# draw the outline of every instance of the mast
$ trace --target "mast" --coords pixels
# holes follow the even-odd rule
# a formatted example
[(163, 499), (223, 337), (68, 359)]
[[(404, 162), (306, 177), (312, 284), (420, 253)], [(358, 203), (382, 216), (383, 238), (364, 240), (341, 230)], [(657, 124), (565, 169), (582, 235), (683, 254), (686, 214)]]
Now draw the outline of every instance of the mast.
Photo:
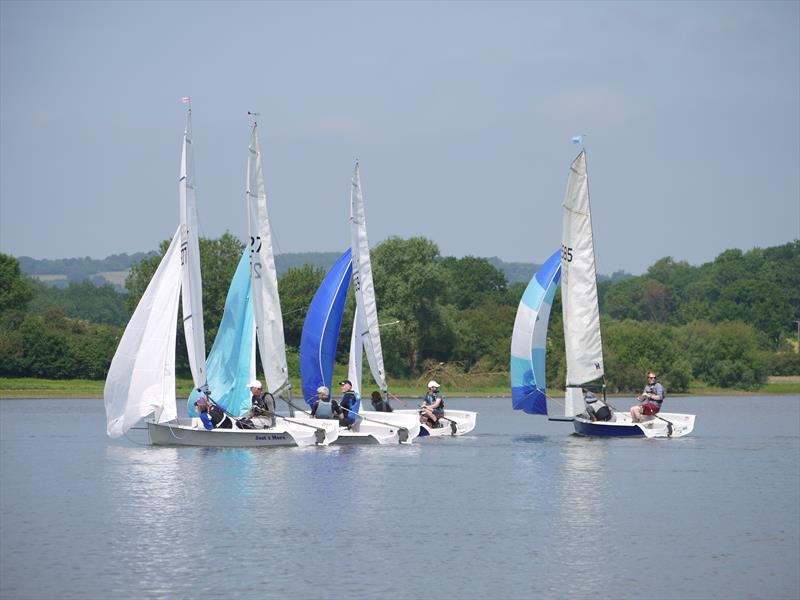
[(604, 370), (596, 279), (596, 272), (586, 158), (586, 153), (583, 149), (576, 159), (572, 162), (563, 207), (561, 266), (562, 305), (567, 364), (566, 388), (578, 388), (603, 376)]
[(289, 396), (291, 400), (291, 390), (288, 372), (282, 316), (278, 292), (278, 281), (273, 252), (271, 227), (270, 227), (257, 126), (255, 121), (252, 127), (249, 150), (246, 197), (248, 208), (248, 223), (250, 254), (250, 272), (258, 347), (260, 352), (262, 366), (266, 379), (266, 389), (274, 395), (285, 388), (289, 389)]
[[(363, 345), (373, 377), (385, 396), (388, 389), (385, 376), (376, 302), (366, 225), (363, 195), (361, 185), (359, 162), (356, 161), (351, 189), (351, 242), (353, 265), (352, 277), (357, 307), (353, 325), (355, 334), (360, 340), (351, 339), (351, 363), (355, 366), (352, 350), (360, 354)], [(358, 362), (360, 366), (360, 355)]]
[(189, 106), (183, 141), (179, 182), (180, 230), (181, 290), (182, 309), (184, 330), (190, 367), (195, 388), (202, 388), (206, 386), (205, 351), (202, 294), (202, 285), (198, 233), (198, 223), (192, 141), (191, 110)]

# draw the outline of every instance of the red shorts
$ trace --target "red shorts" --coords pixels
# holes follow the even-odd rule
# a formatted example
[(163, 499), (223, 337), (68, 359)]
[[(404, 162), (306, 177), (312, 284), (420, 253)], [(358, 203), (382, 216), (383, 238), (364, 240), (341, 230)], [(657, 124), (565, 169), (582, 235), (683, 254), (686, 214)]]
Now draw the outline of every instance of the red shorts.
[(660, 411), (660, 407), (654, 404), (650, 403), (642, 404), (642, 414), (650, 416), (650, 415), (654, 415)]

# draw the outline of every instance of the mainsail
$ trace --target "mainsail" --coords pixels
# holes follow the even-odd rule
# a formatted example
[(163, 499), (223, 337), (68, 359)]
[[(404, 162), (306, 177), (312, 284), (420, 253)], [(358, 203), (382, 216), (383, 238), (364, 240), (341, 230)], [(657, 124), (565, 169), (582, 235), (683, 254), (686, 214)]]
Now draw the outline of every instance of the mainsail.
[(559, 282), (561, 271), (560, 251), (556, 251), (539, 269), (529, 283), (518, 306), (512, 337), (510, 370), (512, 390), (512, 408), (531, 414), (547, 414), (551, 409), (551, 401), (546, 396), (545, 364), (547, 329), (553, 300)]
[(192, 142), (191, 109), (189, 109), (183, 140), (179, 184), (180, 228), (180, 253), (182, 280), (181, 298), (184, 330), (190, 367), (195, 388), (206, 385), (205, 358), (205, 348), (202, 295), (202, 287), (198, 233), (198, 223)]
[(373, 378), (383, 392), (387, 391), (378, 319), (377, 306), (373, 281), (364, 205), (359, 165), (356, 161), (351, 190), (351, 217), (352, 277), (356, 301), (350, 357), (349, 376), (354, 385), (354, 390), (360, 394), (362, 346), (365, 351)]
[(331, 387), (336, 350), (352, 269), (352, 251), (348, 248), (331, 268), (320, 285), (311, 302), (305, 319), (301, 336), (300, 351), (300, 368), (303, 394), (307, 403), (312, 406), (316, 399), (316, 391), (319, 386)]
[(278, 282), (272, 245), (272, 236), (268, 212), (257, 127), (254, 123), (252, 130), (249, 151), (247, 182), (247, 194), (250, 255), (250, 270), (257, 337), (262, 366), (266, 379), (266, 389), (274, 395), (290, 384), (287, 364), (282, 316), (278, 292)]
[(564, 202), (561, 259), (561, 292), (567, 365), (566, 387), (575, 389), (604, 375), (602, 348), (596, 280), (596, 271), (585, 150), (582, 150), (571, 166)]
[(176, 419), (175, 392), (175, 353), (179, 297), (181, 288), (181, 254), (180, 250), (181, 228), (179, 227), (127, 325), (111, 363), (104, 388), (104, 401), (107, 419), (107, 434), (113, 438), (121, 436), (141, 419), (154, 412), (157, 423)]
[[(249, 262), (249, 249), (245, 248), (230, 285), (226, 299), (223, 315), (213, 345), (206, 362), (209, 386), (212, 391), (212, 398), (216, 403), (226, 407), (227, 412), (239, 417), (249, 409), (251, 396), (247, 385), (255, 378), (255, 348), (254, 319)], [(189, 416), (197, 416), (193, 404), (201, 394), (195, 389), (189, 397), (187, 409)]]

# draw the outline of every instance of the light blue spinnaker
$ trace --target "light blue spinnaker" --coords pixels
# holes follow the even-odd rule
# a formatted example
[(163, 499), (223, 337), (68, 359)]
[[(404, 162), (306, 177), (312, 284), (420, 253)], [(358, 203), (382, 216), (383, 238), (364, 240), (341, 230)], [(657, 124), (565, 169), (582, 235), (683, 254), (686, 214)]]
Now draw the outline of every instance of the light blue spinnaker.
[[(206, 361), (206, 372), (212, 399), (217, 403), (226, 407), (227, 411), (238, 417), (250, 409), (250, 392), (247, 385), (255, 376), (254, 343), (254, 313), (251, 292), (249, 249), (245, 249), (232, 279), (227, 296), (223, 316), (213, 346)], [(197, 416), (193, 404), (200, 395), (195, 388), (188, 399), (187, 408), (190, 416)]]
[(308, 310), (302, 331), (299, 357), (302, 388), (305, 400), (311, 407), (316, 399), (316, 391), (319, 386), (331, 387), (336, 349), (348, 290), (352, 271), (352, 250), (348, 248), (327, 274), (313, 298)]
[(531, 280), (524, 293), (519, 305), (512, 334), (510, 367), (513, 408), (531, 414), (548, 414), (545, 387), (545, 361), (547, 328), (553, 300), (561, 275), (561, 250), (558, 250), (542, 265)]

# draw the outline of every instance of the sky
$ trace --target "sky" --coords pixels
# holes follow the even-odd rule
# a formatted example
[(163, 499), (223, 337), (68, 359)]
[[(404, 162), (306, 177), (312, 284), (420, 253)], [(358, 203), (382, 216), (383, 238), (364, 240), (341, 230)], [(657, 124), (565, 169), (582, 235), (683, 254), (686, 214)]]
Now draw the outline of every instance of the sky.
[(501, 260), (541, 263), (560, 246), (562, 203), (570, 163), (580, 150), (571, 137), (583, 133), (587, 153), (598, 272), (640, 274), (663, 256), (699, 266), (728, 249), (776, 246), (800, 238), (800, 2), (69, 2), (22, 2), (0, 1), (0, 253), (38, 258), (94, 257), (155, 250), (177, 228), (180, 147), (187, 112), (181, 97), (191, 96), (200, 234), (213, 239), (227, 232), (246, 238), (245, 181), (251, 111), (257, 111), (275, 252), (342, 251), (349, 245), (349, 192), (355, 160), (360, 162), (370, 243), (373, 247), (390, 236), (423, 236), (436, 242), (443, 256), (498, 256)]

